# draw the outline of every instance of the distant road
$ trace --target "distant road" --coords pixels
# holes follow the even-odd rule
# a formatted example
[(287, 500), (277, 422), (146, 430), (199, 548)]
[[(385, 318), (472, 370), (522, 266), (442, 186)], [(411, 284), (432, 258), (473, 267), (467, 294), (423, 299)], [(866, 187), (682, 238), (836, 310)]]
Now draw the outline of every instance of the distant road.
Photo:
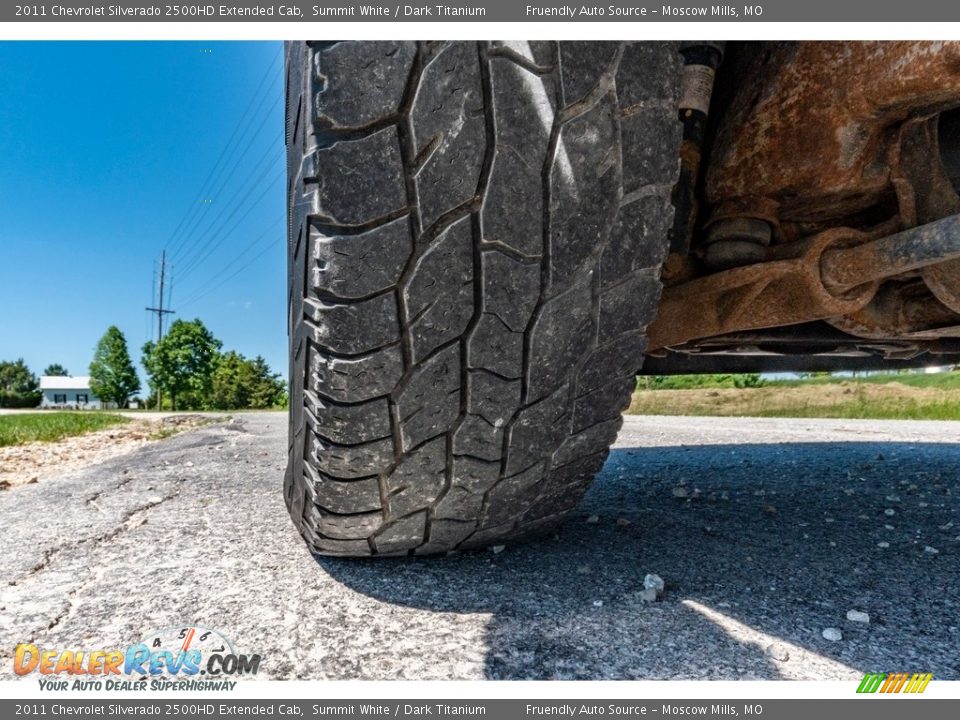
[[(166, 440), (65, 477), (0, 492), (0, 519), (7, 549), (0, 570), (0, 678), (12, 677), (11, 649), (24, 640), (59, 649), (126, 646), (159, 627), (197, 624), (218, 629), (242, 652), (263, 654), (260, 678), (578, 678), (715, 679), (762, 678), (858, 680), (863, 671), (931, 671), (935, 678), (959, 679), (960, 615), (960, 423), (629, 417), (610, 459), (590, 494), (556, 536), (491, 552), (433, 559), (313, 560), (289, 523), (279, 490), (286, 454), (286, 416), (278, 413), (254, 413)], [(639, 595), (646, 573), (658, 573), (667, 584), (662, 602), (646, 603)], [(846, 619), (850, 609), (869, 613), (869, 624)], [(842, 641), (824, 639), (826, 628), (840, 629)]]

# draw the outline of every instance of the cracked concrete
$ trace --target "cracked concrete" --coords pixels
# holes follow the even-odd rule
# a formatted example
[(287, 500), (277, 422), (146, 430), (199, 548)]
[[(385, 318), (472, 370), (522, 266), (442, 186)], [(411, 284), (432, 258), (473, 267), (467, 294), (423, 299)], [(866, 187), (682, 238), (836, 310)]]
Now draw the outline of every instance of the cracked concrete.
[[(960, 529), (957, 515), (958, 426), (952, 423), (628, 417), (610, 459), (587, 498), (555, 536), (505, 549), (446, 558), (312, 559), (285, 514), (280, 487), (286, 456), (286, 415), (252, 412), (230, 422), (201, 428), (71, 474), (0, 493), (0, 518), (7, 543), (0, 564), (0, 678), (10, 678), (12, 649), (21, 641), (59, 648), (122, 648), (158, 628), (194, 623), (221, 630), (239, 651), (262, 653), (261, 677), (334, 679), (557, 678), (749, 678), (854, 679), (859, 672), (902, 667), (957, 680)], [(645, 573), (661, 574), (667, 585), (662, 602), (648, 603), (640, 597)], [(870, 612), (870, 624), (846, 622), (850, 608)], [(833, 626), (843, 629), (843, 641), (827, 642), (820, 631)]]

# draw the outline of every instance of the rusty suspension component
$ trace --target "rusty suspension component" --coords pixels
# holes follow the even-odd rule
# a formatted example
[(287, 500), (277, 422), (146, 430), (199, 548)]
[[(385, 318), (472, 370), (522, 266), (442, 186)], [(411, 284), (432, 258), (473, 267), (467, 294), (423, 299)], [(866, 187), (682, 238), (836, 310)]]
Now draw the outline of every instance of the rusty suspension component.
[(698, 212), (698, 204), (696, 194), (707, 121), (716, 72), (722, 60), (724, 42), (696, 42), (683, 43), (681, 50), (684, 61), (680, 101), (678, 111), (683, 130), (680, 161), (680, 175), (672, 197), (675, 210), (674, 223), (671, 233), (670, 252), (686, 256), (690, 250), (694, 226)]
[(777, 242), (802, 237), (834, 226), (860, 226), (859, 215), (889, 207), (898, 194), (897, 147), (901, 140), (895, 129), (911, 118), (928, 118), (957, 106), (960, 99), (960, 42), (810, 42), (767, 44), (740, 73), (740, 81), (713, 148), (706, 178), (706, 196), (711, 209), (710, 225), (739, 217), (770, 224)]
[(883, 238), (872, 240), (861, 232), (844, 228), (828, 230), (796, 245), (796, 249), (783, 246), (772, 248), (770, 260), (717, 273), (666, 289), (657, 318), (649, 327), (650, 350), (674, 347), (693, 340), (743, 331), (797, 324), (853, 314), (866, 306), (874, 297), (882, 280), (960, 258), (960, 214)]

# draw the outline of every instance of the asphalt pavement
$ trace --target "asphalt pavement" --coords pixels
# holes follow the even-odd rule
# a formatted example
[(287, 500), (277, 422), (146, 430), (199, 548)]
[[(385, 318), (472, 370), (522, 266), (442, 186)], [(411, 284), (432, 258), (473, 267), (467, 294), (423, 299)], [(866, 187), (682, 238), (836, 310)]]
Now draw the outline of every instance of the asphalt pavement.
[[(444, 558), (313, 559), (288, 520), (280, 489), (287, 447), (285, 414), (259, 412), (194, 430), (60, 478), (0, 492), (0, 523), (5, 541), (0, 563), (0, 679), (12, 678), (12, 648), (23, 641), (53, 648), (124, 647), (163, 627), (194, 624), (217, 629), (241, 652), (262, 654), (259, 678), (350, 679), (858, 679), (863, 672), (931, 672), (939, 679), (960, 679), (960, 484), (960, 423), (630, 417), (591, 492), (557, 534), (532, 542)], [(661, 576), (665, 592), (656, 603), (643, 599), (645, 575)], [(824, 638), (827, 628), (838, 630), (842, 640)]]

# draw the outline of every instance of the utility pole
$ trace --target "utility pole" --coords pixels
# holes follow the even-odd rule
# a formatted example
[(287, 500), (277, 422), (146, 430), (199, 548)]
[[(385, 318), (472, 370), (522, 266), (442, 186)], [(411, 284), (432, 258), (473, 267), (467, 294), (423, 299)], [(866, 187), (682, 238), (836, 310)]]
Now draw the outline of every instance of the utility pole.
[[(163, 325), (164, 315), (169, 314), (175, 314), (174, 310), (164, 309), (165, 267), (165, 249), (161, 254), (160, 264), (158, 302), (157, 307), (147, 307), (146, 310), (157, 314), (157, 321), (158, 325), (157, 334), (157, 342), (159, 343), (163, 337)], [(158, 386), (157, 391), (157, 410), (162, 410), (162, 391)]]

